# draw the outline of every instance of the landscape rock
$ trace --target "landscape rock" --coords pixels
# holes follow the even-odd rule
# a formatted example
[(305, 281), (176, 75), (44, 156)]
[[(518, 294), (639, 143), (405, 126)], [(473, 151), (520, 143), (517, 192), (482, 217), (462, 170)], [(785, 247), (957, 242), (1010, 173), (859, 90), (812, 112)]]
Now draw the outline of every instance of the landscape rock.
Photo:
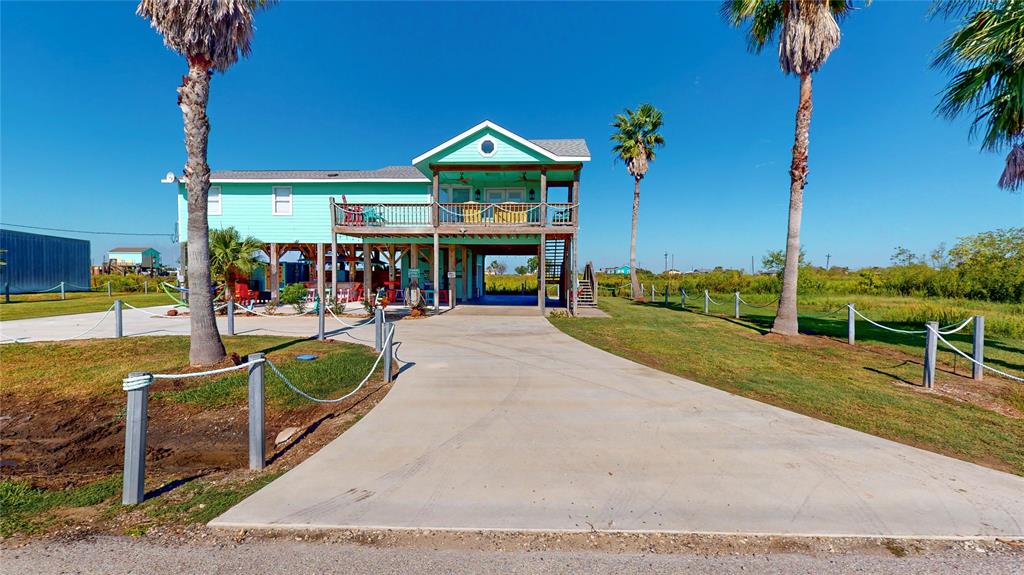
[(279, 432), (275, 439), (275, 446), (279, 446), (286, 442), (290, 439), (299, 431), (299, 427), (287, 427)]

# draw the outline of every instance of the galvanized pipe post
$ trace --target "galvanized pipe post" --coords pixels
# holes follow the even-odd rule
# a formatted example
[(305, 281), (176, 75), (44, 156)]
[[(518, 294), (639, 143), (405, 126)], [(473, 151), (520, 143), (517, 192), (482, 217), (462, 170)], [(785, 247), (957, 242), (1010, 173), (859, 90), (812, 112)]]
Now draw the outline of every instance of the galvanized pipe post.
[(973, 344), (972, 357), (976, 363), (972, 363), (972, 376), (975, 381), (983, 381), (984, 368), (980, 365), (984, 363), (984, 316), (975, 316), (973, 328)]
[(234, 301), (230, 299), (227, 303), (227, 335), (231, 336), (235, 335), (234, 322)]
[(855, 308), (853, 302), (847, 304), (848, 312), (848, 344), (855, 345)]
[[(145, 493), (144, 488), (148, 409), (148, 390), (153, 376), (145, 372), (130, 372), (129, 379), (134, 381), (127, 393), (125, 428), (125, 442), (123, 476), (122, 505), (134, 505), (143, 501)], [(133, 383), (141, 377), (150, 379), (140, 385)]]
[(115, 325), (115, 337), (119, 338), (123, 337), (123, 327), (122, 304), (121, 300), (117, 299), (114, 303)]
[(375, 351), (379, 353), (382, 349), (383, 319), (383, 310), (378, 307), (375, 307), (374, 312)]
[(933, 388), (935, 379), (938, 322), (932, 321), (926, 322), (926, 342), (924, 360), (924, 366), (923, 381), (924, 387), (929, 389)]
[(391, 334), (384, 347), (384, 362), (385, 381), (390, 383), (393, 379), (392, 373), (393, 365), (393, 355), (394, 337), (393, 335), (395, 327), (393, 322), (385, 322), (384, 326), (385, 332)]
[(148, 280), (144, 281), (144, 293), (147, 294), (148, 294)]
[(325, 341), (325, 327), (326, 301), (321, 292), (318, 296), (318, 341)]
[(666, 284), (664, 292), (664, 305), (667, 307), (669, 304), (669, 286), (670, 285)]
[(734, 293), (734, 313), (735, 319), (740, 319), (740, 294), (738, 291)]
[(109, 298), (112, 295), (111, 282), (111, 281), (108, 280), (106, 284), (107, 290), (107, 294)]
[(685, 303), (686, 295), (685, 288), (680, 288), (681, 290), (680, 303), (681, 308), (685, 308)]
[(709, 312), (709, 294), (707, 289), (705, 289), (704, 292), (704, 314), (708, 314)]
[(61, 300), (66, 300), (65, 286), (65, 282), (61, 280), (60, 285), (60, 290)]
[(249, 470), (264, 470), (266, 460), (265, 441), (265, 416), (264, 385), (265, 353), (255, 353), (248, 356), (248, 361), (252, 362), (248, 370), (248, 428)]

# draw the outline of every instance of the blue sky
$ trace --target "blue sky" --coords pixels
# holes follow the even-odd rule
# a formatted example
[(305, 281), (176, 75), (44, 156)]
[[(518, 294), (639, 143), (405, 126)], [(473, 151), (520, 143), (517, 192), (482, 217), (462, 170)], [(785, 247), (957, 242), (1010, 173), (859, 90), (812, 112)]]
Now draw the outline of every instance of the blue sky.
[[(486, 118), (529, 138), (585, 137), (594, 157), (583, 173), (581, 260), (607, 267), (627, 262), (632, 180), (610, 154), (608, 121), (624, 107), (649, 101), (664, 110), (666, 141), (642, 186), (639, 240), (639, 265), (660, 271), (665, 251), (673, 255), (676, 267), (749, 267), (751, 258), (784, 245), (788, 199), (788, 166), (798, 81), (780, 74), (774, 50), (755, 56), (746, 51), (743, 36), (720, 21), (717, 3), (634, 4), (338, 4), (285, 2), (258, 15), (253, 55), (213, 81), (209, 157), (214, 169), (369, 168), (402, 163)], [(88, 237), (97, 263), (115, 244), (151, 244), (175, 260), (170, 238), (175, 218), (174, 189), (158, 181), (169, 170), (180, 172), (184, 159), (182, 127), (175, 91), (186, 66), (134, 12), (134, 3), (24, 4), (0, 3), (0, 215), (3, 222), (63, 228), (167, 233), (167, 237)], [(968, 124), (936, 118), (933, 109), (946, 76), (929, 68), (930, 57), (952, 24), (926, 19), (927, 3), (877, 2), (844, 22), (842, 44), (815, 79), (809, 181), (805, 196), (803, 241), (812, 262), (857, 267), (885, 263), (897, 244), (922, 252), (961, 236), (1024, 223), (1024, 198), (995, 188), (1003, 157), (980, 152), (968, 139)]]

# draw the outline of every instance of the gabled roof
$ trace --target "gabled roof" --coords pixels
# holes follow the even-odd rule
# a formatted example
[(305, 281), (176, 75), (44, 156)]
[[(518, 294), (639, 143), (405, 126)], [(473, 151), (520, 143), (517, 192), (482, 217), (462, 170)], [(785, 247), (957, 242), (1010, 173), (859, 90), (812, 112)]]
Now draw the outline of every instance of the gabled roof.
[(293, 182), (351, 181), (398, 182), (425, 182), (430, 181), (418, 170), (412, 166), (387, 166), (373, 170), (237, 170), (215, 171), (211, 173), (211, 182), (239, 182), (237, 183), (268, 181)]
[(546, 157), (555, 162), (574, 162), (587, 161), (591, 160), (585, 141), (581, 139), (555, 140), (528, 140), (488, 120), (486, 120), (461, 133), (413, 159), (412, 164), (417, 164), (480, 131), (488, 128)]

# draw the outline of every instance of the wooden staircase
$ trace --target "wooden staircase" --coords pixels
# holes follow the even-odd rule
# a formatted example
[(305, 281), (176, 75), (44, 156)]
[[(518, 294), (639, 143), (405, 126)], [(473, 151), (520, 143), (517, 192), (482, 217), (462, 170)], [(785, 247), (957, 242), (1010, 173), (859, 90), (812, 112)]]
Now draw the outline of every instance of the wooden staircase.
[(552, 284), (558, 285), (561, 280), (565, 257), (566, 243), (564, 239), (547, 239), (545, 243), (545, 260), (544, 264), (545, 272), (545, 283)]
[(585, 267), (582, 279), (579, 284), (579, 288), (577, 304), (579, 307), (592, 308), (597, 307), (596, 300), (596, 276), (594, 275), (592, 262), (588, 262)]

